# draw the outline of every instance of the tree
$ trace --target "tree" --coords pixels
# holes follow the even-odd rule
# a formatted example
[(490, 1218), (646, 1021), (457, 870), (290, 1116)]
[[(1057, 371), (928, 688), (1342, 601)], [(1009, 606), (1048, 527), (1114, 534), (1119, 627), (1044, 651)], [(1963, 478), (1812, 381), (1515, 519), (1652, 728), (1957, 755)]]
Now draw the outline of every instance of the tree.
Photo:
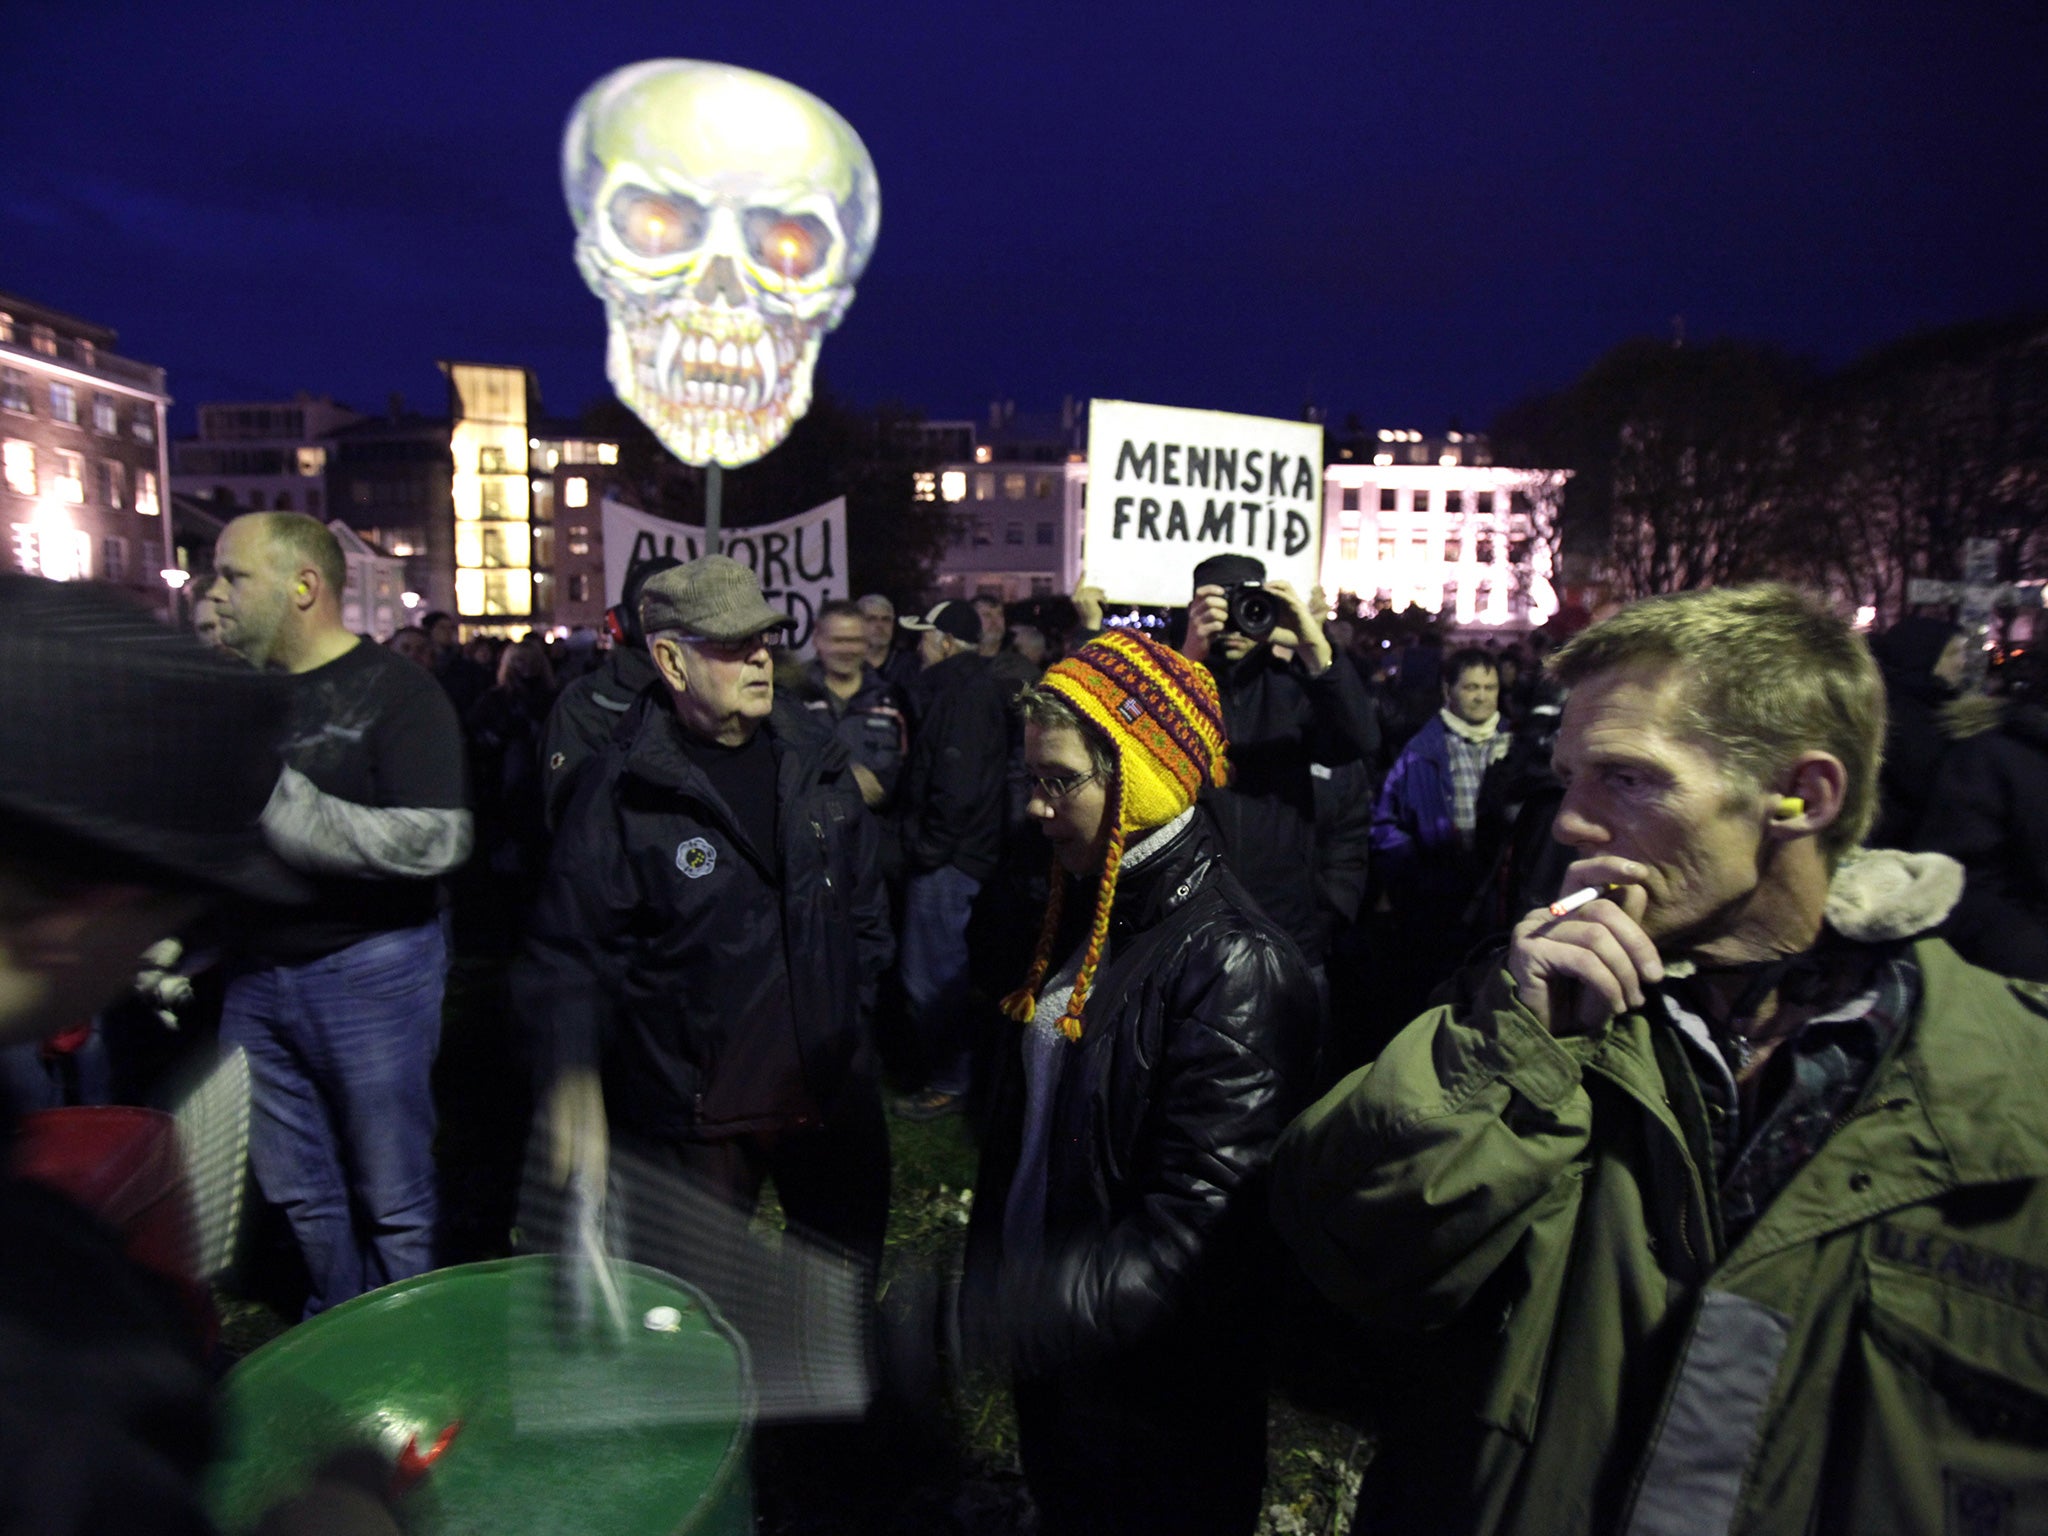
[(1906, 613), (1907, 583), (1915, 576), (1950, 578), (1960, 573), (1964, 541), (1988, 538), (2002, 545), (2002, 573), (2008, 577), (2043, 572), (2048, 530), (2048, 317), (2031, 315), (1957, 325), (1886, 344), (1821, 384), (1802, 416), (1797, 451), (1809, 559), (1886, 625)]
[[(810, 409), (782, 444), (754, 464), (724, 473), (721, 510), (723, 524), (733, 529), (774, 521), (842, 495), (846, 497), (851, 592), (886, 592), (901, 606), (918, 606), (951, 533), (942, 504), (915, 499), (914, 473), (931, 467), (920, 459), (914, 435), (902, 429), (921, 421), (921, 415), (892, 402), (863, 414), (841, 403), (820, 381)], [(674, 459), (635, 414), (613, 397), (604, 397), (581, 413), (584, 429), (620, 442), (619, 482), (644, 511), (700, 525), (704, 515), (704, 472)]]
[(1772, 348), (1728, 340), (1691, 348), (1641, 338), (1613, 348), (1568, 389), (1520, 403), (1497, 420), (1493, 433), (1498, 458), (1571, 470), (1563, 502), (1566, 547), (1604, 546), (1610, 586), (1622, 598), (1786, 574), (1798, 557), (1781, 524), (1789, 485), (1788, 437), (1808, 371)]

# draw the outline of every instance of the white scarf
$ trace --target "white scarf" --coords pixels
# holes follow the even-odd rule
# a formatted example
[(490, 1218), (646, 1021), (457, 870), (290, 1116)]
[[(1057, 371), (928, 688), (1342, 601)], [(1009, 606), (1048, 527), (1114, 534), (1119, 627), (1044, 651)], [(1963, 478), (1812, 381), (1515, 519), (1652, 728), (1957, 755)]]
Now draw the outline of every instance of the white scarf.
[(1498, 710), (1486, 720), (1478, 724), (1468, 723), (1448, 708), (1440, 708), (1440, 717), (1447, 729), (1465, 741), (1477, 744), (1489, 743), (1498, 733), (1501, 717)]

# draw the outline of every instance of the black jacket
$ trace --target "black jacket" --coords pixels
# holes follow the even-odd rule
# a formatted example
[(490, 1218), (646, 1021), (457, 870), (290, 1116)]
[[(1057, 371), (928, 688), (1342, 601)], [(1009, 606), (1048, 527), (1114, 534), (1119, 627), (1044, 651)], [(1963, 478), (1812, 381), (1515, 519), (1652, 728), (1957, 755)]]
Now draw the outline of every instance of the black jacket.
[[(1325, 851), (1318, 836), (1314, 764), (1332, 766), (1375, 758), (1379, 723), (1356, 667), (1340, 655), (1318, 676), (1310, 677), (1298, 662), (1280, 662), (1263, 646), (1233, 665), (1217, 657), (1210, 662), (1219, 690), (1229, 743), (1230, 787), (1204, 794), (1203, 802), (1215, 820), (1232, 868), (1268, 916), (1299, 945), (1312, 964), (1323, 960), (1337, 915), (1327, 910), (1318, 886), (1325, 877)], [(1351, 861), (1360, 850), (1347, 849), (1341, 858)]]
[(1941, 717), (1953, 740), (1935, 775), (1915, 842), (1918, 849), (1948, 854), (1963, 864), (1966, 879), (1961, 899), (1939, 932), (1969, 961), (2004, 975), (2048, 982), (2048, 712), (2029, 704), (1975, 697), (1957, 700)]
[(541, 1073), (601, 1064), (608, 1112), (622, 1129), (655, 1139), (733, 1134), (796, 1124), (827, 1111), (862, 1049), (875, 982), (893, 955), (886, 899), (875, 868), (875, 825), (862, 803), (844, 747), (797, 706), (780, 703), (765, 724), (777, 772), (777, 847), (755, 849), (681, 744), (681, 727), (663, 702), (649, 696), (582, 777), (559, 828), (550, 869), (513, 982), (515, 1006), (533, 1037)]
[(907, 871), (916, 875), (949, 865), (982, 882), (995, 872), (1001, 851), (1004, 816), (1004, 783), (1009, 750), (1005, 703), (986, 659), (971, 651), (958, 654), (921, 671), (909, 690), (915, 724), (901, 791), (903, 855)]
[[(1030, 1271), (1002, 1274), (1002, 1222), (1016, 1168), (1025, 1106), (1021, 1064), (1014, 1043), (1003, 1055), (970, 1225), (963, 1318), (972, 1334), (998, 1339), (1026, 1376), (1109, 1362), (1154, 1359), (1198, 1389), (1227, 1340), (1255, 1332), (1242, 1308), (1258, 1274), (1264, 1218), (1260, 1180), (1270, 1148), (1299, 1105), (1315, 1034), (1318, 1002), (1299, 949), (1265, 919), (1220, 855), (1213, 832), (1198, 815), (1161, 853), (1120, 880), (1106, 952), (1085, 1009), (1080, 1040), (1067, 1049), (1055, 1093), (1047, 1172), (1045, 1249)], [(1061, 954), (1083, 939), (1094, 892), (1080, 882), (1070, 888)]]
[(613, 647), (597, 669), (564, 685), (547, 720), (540, 752), (548, 826), (557, 826), (572, 794), (577, 774), (585, 762), (603, 749), (640, 696), (659, 681), (659, 671), (647, 651), (621, 645)]

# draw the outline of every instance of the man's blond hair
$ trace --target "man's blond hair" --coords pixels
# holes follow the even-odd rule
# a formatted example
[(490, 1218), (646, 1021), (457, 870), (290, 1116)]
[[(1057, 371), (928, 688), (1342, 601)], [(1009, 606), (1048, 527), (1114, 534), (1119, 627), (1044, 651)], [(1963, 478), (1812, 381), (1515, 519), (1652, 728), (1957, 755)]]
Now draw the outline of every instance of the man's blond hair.
[(1673, 666), (1681, 693), (1674, 717), (1680, 732), (1717, 755), (1737, 785), (1746, 790), (1767, 785), (1804, 751), (1825, 751), (1842, 761), (1847, 777), (1841, 814), (1819, 837), (1831, 865), (1862, 840), (1876, 814), (1878, 776), (1885, 729), (1885, 699), (1881, 676), (1861, 636), (1814, 596), (1780, 583), (1663, 595), (1641, 600), (1575, 637), (1551, 658), (1548, 669), (1567, 688), (1620, 667)]

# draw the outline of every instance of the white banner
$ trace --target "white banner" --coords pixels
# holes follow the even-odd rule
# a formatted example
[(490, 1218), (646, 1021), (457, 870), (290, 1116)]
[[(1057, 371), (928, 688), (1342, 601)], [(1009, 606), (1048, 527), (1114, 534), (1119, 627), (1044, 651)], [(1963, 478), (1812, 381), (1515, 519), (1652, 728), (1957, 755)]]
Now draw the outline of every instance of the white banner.
[(1322, 428), (1316, 424), (1109, 400), (1093, 400), (1090, 405), (1089, 472), (1083, 553), (1083, 580), (1101, 587), (1114, 603), (1186, 604), (1192, 591), (1191, 573), (1198, 562), (1220, 553), (1241, 553), (1263, 560), (1268, 580), (1287, 580), (1306, 598), (1316, 579), (1321, 522)]
[[(748, 566), (760, 581), (766, 600), (798, 621), (789, 643), (800, 648), (808, 643), (818, 607), (828, 600), (850, 596), (846, 541), (846, 509), (843, 497), (775, 523), (720, 530), (721, 552)], [(628, 569), (637, 561), (665, 553), (685, 562), (697, 559), (703, 547), (703, 528), (655, 516), (607, 499), (602, 504), (606, 605), (618, 604)]]

